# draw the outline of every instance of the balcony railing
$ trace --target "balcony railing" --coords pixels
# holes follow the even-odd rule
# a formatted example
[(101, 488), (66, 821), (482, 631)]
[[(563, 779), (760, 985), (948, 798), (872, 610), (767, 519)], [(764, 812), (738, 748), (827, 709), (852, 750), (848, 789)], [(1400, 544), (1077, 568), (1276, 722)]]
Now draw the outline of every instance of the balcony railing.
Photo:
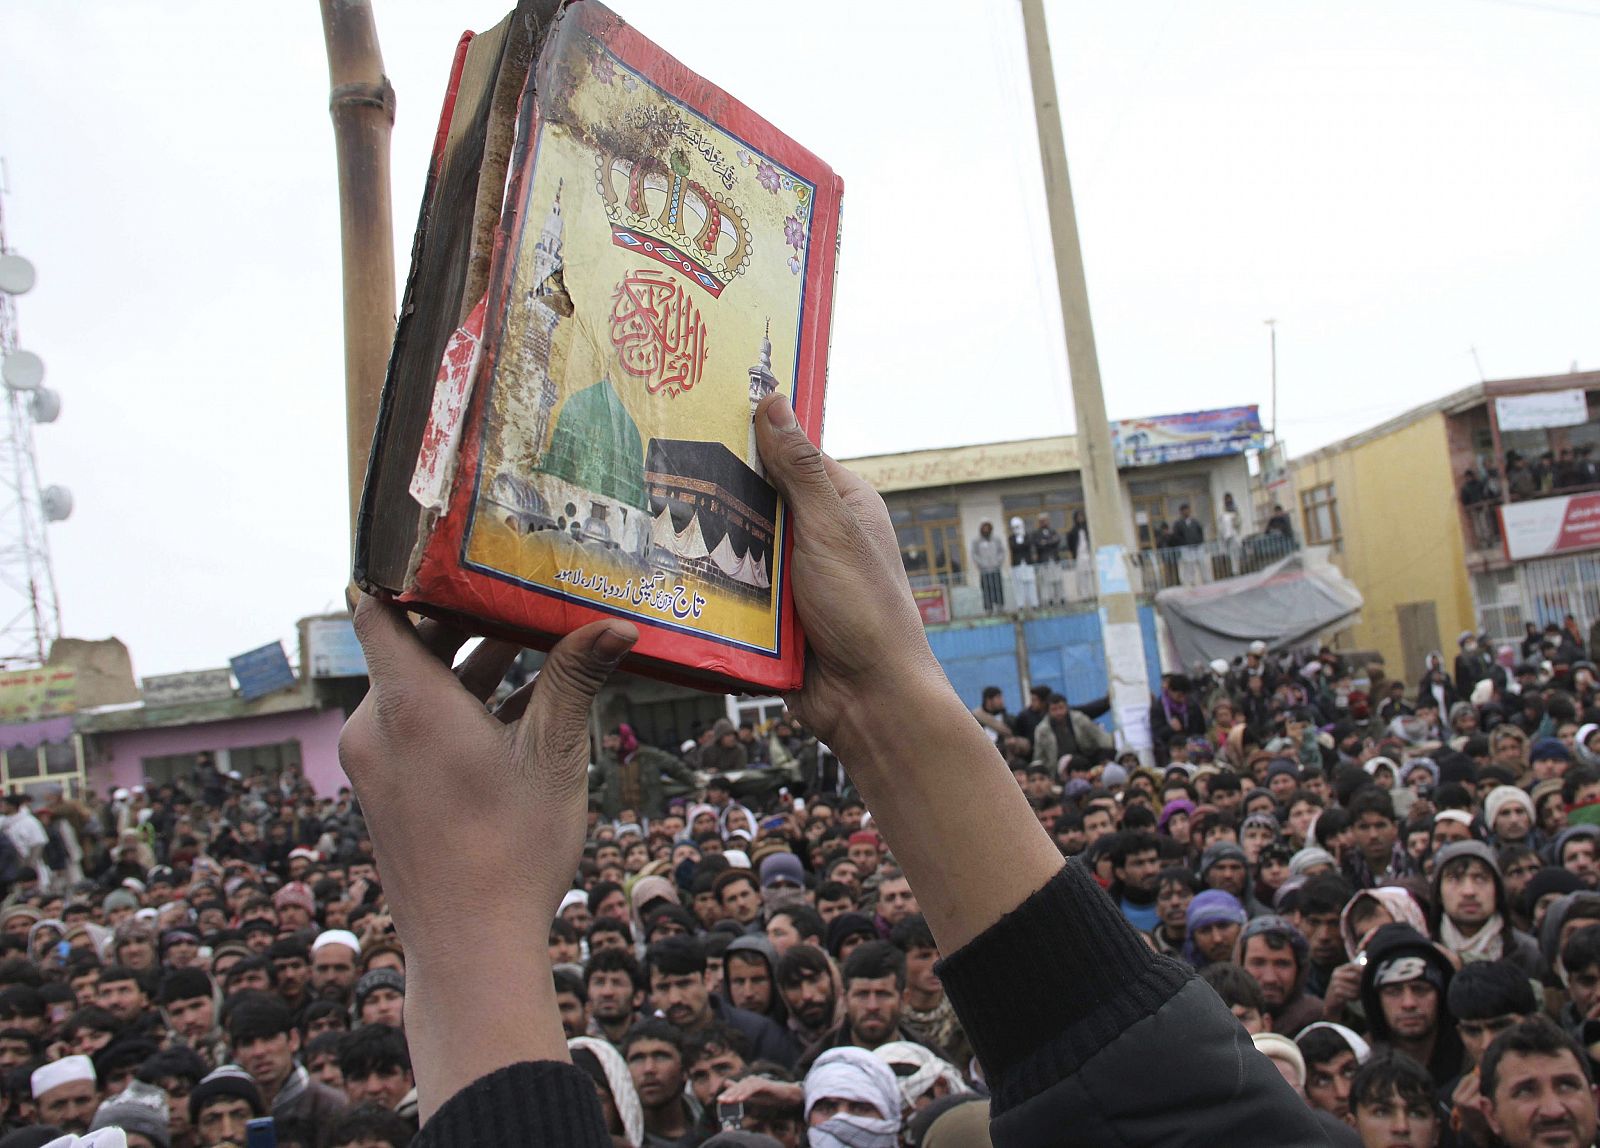
[(1253, 535), (1233, 542), (1212, 541), (1201, 545), (1144, 551), (1129, 555), (1130, 575), (1136, 592), (1150, 593), (1177, 586), (1197, 586), (1257, 572), (1291, 554), (1297, 544), (1280, 533), (1273, 532)]
[[(1093, 559), (1084, 557), (1075, 562), (1069, 560), (1003, 569), (988, 579), (977, 571), (939, 577), (914, 575), (910, 580), (927, 623), (1093, 604), (1099, 593)], [(1230, 543), (1214, 541), (1195, 546), (1142, 551), (1126, 555), (1131, 587), (1136, 594), (1149, 595), (1170, 587), (1203, 585), (1259, 571), (1294, 552), (1296, 544), (1278, 533), (1258, 534)]]

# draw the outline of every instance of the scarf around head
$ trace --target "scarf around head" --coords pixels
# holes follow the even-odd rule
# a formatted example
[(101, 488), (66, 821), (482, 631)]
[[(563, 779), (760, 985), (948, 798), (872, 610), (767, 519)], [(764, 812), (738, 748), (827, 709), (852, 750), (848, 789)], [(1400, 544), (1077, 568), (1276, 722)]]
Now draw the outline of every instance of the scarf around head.
[(892, 1041), (873, 1050), (873, 1054), (893, 1069), (898, 1065), (911, 1069), (903, 1075), (896, 1071), (896, 1079), (906, 1106), (911, 1107), (941, 1079), (945, 1082), (949, 1095), (964, 1095), (971, 1092), (957, 1069), (922, 1045), (904, 1041)]
[[(1370, 898), (1377, 901), (1390, 915), (1392, 922), (1410, 926), (1427, 937), (1430, 933), (1420, 907), (1408, 890), (1398, 886), (1382, 886), (1358, 891), (1341, 913), (1341, 931), (1349, 959), (1354, 961), (1362, 949), (1367, 936), (1355, 936), (1352, 910), (1361, 899)], [(1377, 926), (1371, 926), (1366, 930), (1369, 935)]]
[(590, 1037), (577, 1037), (568, 1040), (569, 1049), (585, 1049), (595, 1056), (605, 1077), (624, 1129), (624, 1137), (631, 1148), (637, 1148), (644, 1143), (644, 1127), (642, 1107), (629, 1070), (620, 1052), (608, 1042)]
[(842, 1047), (828, 1050), (817, 1058), (804, 1080), (804, 1112), (808, 1121), (814, 1104), (825, 1097), (867, 1103), (886, 1116), (877, 1118), (838, 1114), (807, 1130), (811, 1148), (896, 1148), (900, 1129), (901, 1095), (893, 1072), (885, 1062), (862, 1048)]

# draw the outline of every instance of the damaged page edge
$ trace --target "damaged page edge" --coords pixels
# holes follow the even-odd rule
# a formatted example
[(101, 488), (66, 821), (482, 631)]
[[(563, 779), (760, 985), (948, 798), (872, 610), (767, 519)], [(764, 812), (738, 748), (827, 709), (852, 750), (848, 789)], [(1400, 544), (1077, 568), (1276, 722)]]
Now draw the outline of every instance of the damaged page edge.
[(444, 351), (416, 463), (408, 490), (420, 507), (421, 517), (417, 539), (408, 564), (404, 585), (411, 586), (435, 522), (447, 513), (450, 493), (458, 463), (466, 416), (482, 357), (482, 340), (487, 299), (481, 297), (463, 325), (453, 332)]

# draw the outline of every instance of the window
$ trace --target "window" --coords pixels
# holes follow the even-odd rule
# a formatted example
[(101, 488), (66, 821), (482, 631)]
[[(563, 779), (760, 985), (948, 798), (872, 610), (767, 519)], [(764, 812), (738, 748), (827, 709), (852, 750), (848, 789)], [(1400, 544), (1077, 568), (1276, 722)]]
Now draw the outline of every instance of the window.
[(903, 565), (912, 586), (921, 587), (938, 584), (961, 585), (964, 579), (965, 544), (962, 538), (958, 507), (954, 500), (891, 506), (890, 516), (896, 532)]
[(1305, 537), (1309, 544), (1329, 544), (1337, 541), (1341, 535), (1336, 500), (1333, 483), (1326, 483), (1302, 492), (1300, 497)]
[(769, 723), (776, 721), (787, 709), (782, 697), (757, 697), (739, 696), (734, 701), (735, 712), (733, 719), (736, 725), (747, 720), (751, 721), (758, 730)]
[(1180, 517), (1181, 507), (1188, 503), (1194, 519), (1201, 524), (1207, 540), (1213, 539), (1215, 528), (1211, 514), (1208, 480), (1203, 477), (1170, 476), (1158, 479), (1133, 479), (1128, 483), (1139, 550), (1155, 549), (1163, 538), (1163, 527), (1168, 527)]
[(1067, 487), (1049, 490), (1029, 491), (1004, 496), (1001, 501), (1003, 516), (1007, 522), (996, 525), (997, 533), (1004, 535), (1009, 533), (1009, 518), (1020, 516), (1029, 532), (1037, 528), (1037, 520), (1040, 514), (1047, 515), (1053, 528), (1063, 535), (1069, 529), (1075, 511), (1084, 509), (1081, 485), (1074, 483)]

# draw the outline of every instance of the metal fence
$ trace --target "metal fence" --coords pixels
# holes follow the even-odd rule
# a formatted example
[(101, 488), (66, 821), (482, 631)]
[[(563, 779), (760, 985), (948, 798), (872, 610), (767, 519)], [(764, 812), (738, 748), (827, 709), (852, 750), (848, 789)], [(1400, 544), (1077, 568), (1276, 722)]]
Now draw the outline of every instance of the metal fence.
[[(910, 578), (914, 591), (943, 590), (951, 620), (1095, 603), (1099, 593), (1093, 559), (1083, 556), (1078, 561), (1065, 560), (1004, 569), (986, 583), (979, 572), (957, 579), (922, 576)], [(1131, 552), (1126, 557), (1131, 585), (1136, 594), (1149, 595), (1168, 587), (1202, 585), (1256, 572), (1293, 553), (1297, 544), (1281, 535), (1269, 532), (1230, 542), (1214, 541), (1195, 546)]]
[(1137, 552), (1129, 555), (1130, 575), (1136, 592), (1150, 593), (1177, 586), (1197, 586), (1257, 572), (1292, 554), (1296, 547), (1293, 540), (1275, 532), (1259, 534), (1228, 542), (1214, 541), (1199, 545)]
[(1474, 575), (1473, 586), (1480, 622), (1496, 643), (1518, 644), (1523, 637), (1525, 623), (1531, 622), (1541, 629), (1549, 623), (1561, 625), (1568, 613), (1574, 616), (1584, 634), (1600, 615), (1600, 552), (1525, 561), (1509, 569)]

